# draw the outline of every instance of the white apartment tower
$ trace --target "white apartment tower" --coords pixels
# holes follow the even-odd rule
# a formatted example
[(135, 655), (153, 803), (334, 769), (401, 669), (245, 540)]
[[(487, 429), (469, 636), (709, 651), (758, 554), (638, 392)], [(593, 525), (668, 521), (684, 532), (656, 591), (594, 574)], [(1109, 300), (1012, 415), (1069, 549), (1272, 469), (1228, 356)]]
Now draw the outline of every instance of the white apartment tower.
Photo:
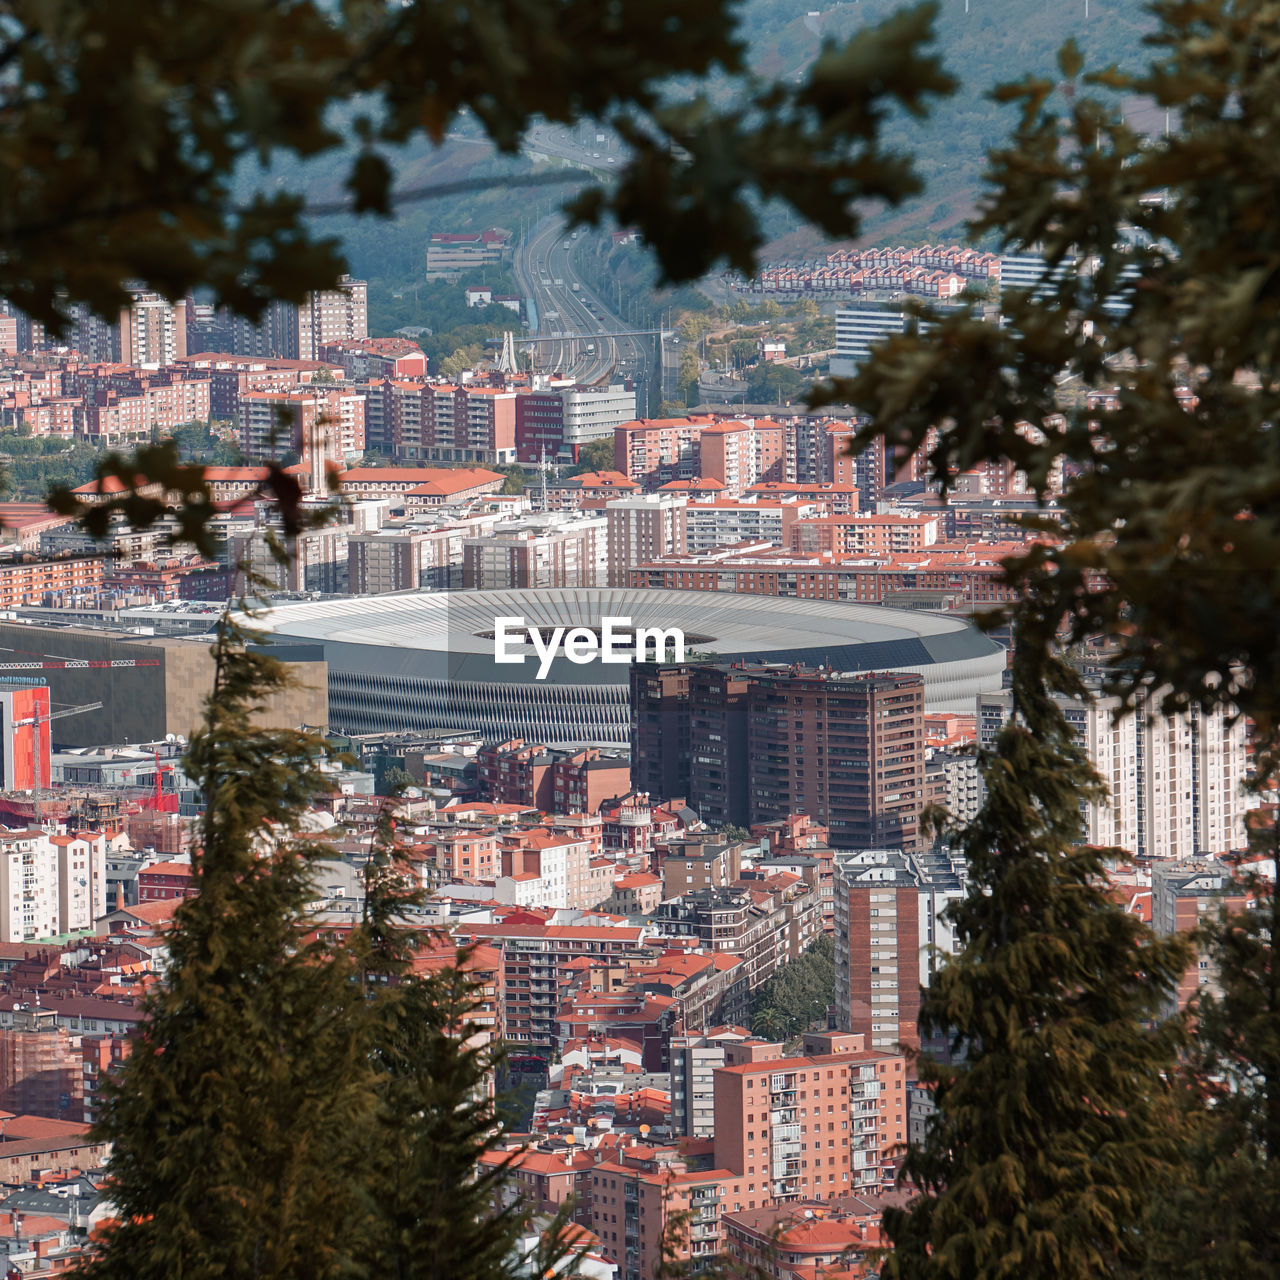
[(667, 494), (649, 494), (610, 501), (606, 505), (608, 524), (608, 586), (628, 586), (631, 568), (655, 558), (687, 550), (686, 515), (687, 501), (684, 497)]
[(297, 359), (318, 360), (321, 346), (339, 341), (367, 338), (367, 282), (343, 275), (336, 289), (310, 294), (297, 312)]
[(187, 322), (185, 302), (172, 303), (154, 291), (130, 287), (130, 304), (121, 309), (115, 324), (96, 316), (85, 304), (75, 303), (66, 309), (71, 323), (62, 342), (76, 350), (90, 362), (119, 363), (135, 366), (158, 366), (170, 364), (187, 354), (186, 338)]
[[(1122, 848), (1138, 857), (1179, 859), (1243, 848), (1245, 839), (1244, 818), (1249, 805), (1243, 787), (1248, 769), (1245, 723), (1223, 708), (1205, 714), (1198, 707), (1171, 717), (1159, 710), (1158, 696), (1119, 720), (1114, 717), (1121, 703), (1115, 697), (1099, 695), (1088, 701), (1061, 699), (1064, 712), (1109, 792), (1107, 800), (1085, 806), (1086, 841), (1097, 846)], [(1011, 713), (1011, 694), (1007, 691), (978, 696), (978, 731), (980, 744), (988, 747)]]
[(42, 830), (0, 830), (0, 941), (23, 942), (92, 928), (95, 919), (106, 913), (105, 837), (97, 833), (51, 836)]

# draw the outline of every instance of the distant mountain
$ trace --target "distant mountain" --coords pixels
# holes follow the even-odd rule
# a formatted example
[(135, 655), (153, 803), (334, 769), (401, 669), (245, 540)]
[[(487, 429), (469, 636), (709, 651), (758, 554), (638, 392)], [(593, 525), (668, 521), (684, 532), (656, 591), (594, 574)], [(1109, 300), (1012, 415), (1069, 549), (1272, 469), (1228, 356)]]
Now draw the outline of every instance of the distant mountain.
[[(936, 25), (939, 53), (963, 87), (924, 123), (901, 120), (889, 124), (890, 141), (913, 154), (927, 193), (904, 209), (874, 215), (867, 223), (867, 238), (903, 240), (959, 235), (980, 189), (985, 151), (1006, 137), (1014, 114), (985, 97), (993, 85), (1029, 74), (1056, 76), (1056, 51), (1069, 36), (1077, 39), (1091, 68), (1114, 63), (1136, 69), (1146, 58), (1141, 39), (1152, 24), (1143, 0), (1088, 0), (1089, 18), (1085, 20), (1085, 0), (968, 0), (941, 0)], [(464, 124), (439, 151), (422, 142), (404, 149), (395, 160), (399, 190), (475, 180), (480, 191), (405, 205), (395, 219), (328, 217), (319, 224), (344, 241), (355, 273), (390, 285), (418, 276), (428, 229), (479, 229), (493, 224), (517, 228), (521, 219), (553, 208), (564, 192), (552, 187), (533, 191), (501, 182), (502, 176), (532, 171), (530, 161), (498, 157)], [(844, 39), (861, 24), (878, 21), (904, 6), (897, 0), (864, 0), (821, 7), (821, 0), (746, 0), (740, 11), (755, 70), (770, 77), (794, 78), (814, 59), (825, 39)], [(310, 166), (273, 166), (269, 184), (301, 182), (311, 201), (340, 201), (342, 167), (329, 160)], [(819, 238), (781, 209), (770, 211), (771, 253), (804, 254), (818, 248)]]
[[(1005, 138), (1014, 120), (1014, 111), (991, 102), (987, 95), (996, 84), (1035, 75), (1057, 78), (1056, 51), (1072, 36), (1084, 53), (1086, 68), (1099, 69), (1111, 64), (1137, 70), (1151, 57), (1141, 41), (1153, 25), (1144, 0), (1088, 0), (1089, 19), (1085, 20), (1085, 0), (967, 0), (941, 1), (935, 25), (942, 62), (963, 87), (925, 122), (899, 121), (890, 126), (889, 139), (914, 155), (916, 167), (926, 185), (926, 194), (906, 209), (875, 216), (867, 224), (868, 233), (912, 238), (924, 235), (959, 234), (979, 191), (985, 154)], [(860, 25), (878, 22), (905, 5), (899, 0), (864, 0), (821, 7), (810, 0), (748, 0), (743, 9), (743, 30), (751, 45), (753, 62), (759, 72), (784, 79), (799, 74), (815, 57), (824, 39), (844, 39)], [(803, 252), (815, 239), (792, 221), (776, 227), (783, 251)], [(1137, 102), (1125, 105), (1143, 127), (1156, 127), (1150, 108)]]

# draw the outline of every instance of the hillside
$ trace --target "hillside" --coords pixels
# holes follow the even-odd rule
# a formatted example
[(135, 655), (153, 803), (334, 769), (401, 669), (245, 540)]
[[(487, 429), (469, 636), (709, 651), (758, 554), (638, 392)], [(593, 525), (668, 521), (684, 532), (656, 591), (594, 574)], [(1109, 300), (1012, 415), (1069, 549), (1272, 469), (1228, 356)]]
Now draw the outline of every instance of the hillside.
[[(889, 125), (889, 141), (912, 153), (926, 189), (922, 197), (902, 209), (873, 215), (865, 227), (870, 238), (912, 239), (927, 236), (959, 236), (980, 189), (985, 152), (1004, 138), (1013, 120), (1011, 111), (990, 101), (987, 93), (997, 84), (1031, 74), (1057, 78), (1056, 53), (1068, 37), (1074, 38), (1085, 54), (1086, 66), (1138, 68), (1147, 56), (1141, 40), (1151, 24), (1144, 0), (1089, 0), (1089, 20), (1084, 19), (1084, 0), (1066, 6), (1039, 0), (968, 0), (942, 0), (935, 24), (939, 51), (948, 70), (961, 82), (961, 89), (925, 122), (898, 120)], [(816, 55), (824, 38), (845, 39), (861, 23), (877, 22), (903, 6), (896, 0), (863, 0), (824, 7), (816, 19), (809, 14), (818, 7), (803, 0), (750, 0), (744, 9), (744, 30), (751, 42), (755, 65), (762, 74), (785, 77), (797, 75)], [(818, 243), (816, 237), (782, 215), (772, 229), (778, 237), (770, 252), (779, 256), (806, 253)], [(1124, 110), (1144, 128), (1158, 125), (1149, 105), (1128, 101)]]
[[(888, 127), (890, 143), (912, 153), (926, 188), (924, 195), (900, 210), (873, 213), (864, 228), (868, 239), (912, 240), (960, 236), (980, 189), (984, 152), (1005, 137), (1012, 114), (986, 97), (992, 85), (1028, 74), (1055, 75), (1055, 52), (1068, 37), (1074, 37), (1085, 52), (1087, 65), (1139, 66), (1143, 58), (1142, 36), (1149, 23), (1142, 0), (1089, 0), (1089, 20), (1084, 19), (1084, 0), (1067, 7), (1042, 0), (968, 0), (943, 0), (936, 22), (940, 55), (963, 87), (927, 121), (893, 120)], [(390, 306), (391, 295), (420, 274), (426, 235), (431, 228), (462, 230), (498, 225), (513, 227), (554, 207), (573, 186), (534, 189), (508, 185), (503, 178), (534, 172), (528, 160), (500, 157), (465, 124), (437, 150), (422, 142), (403, 149), (394, 159), (400, 191), (473, 181), (475, 191), (403, 205), (394, 219), (326, 217), (319, 225), (344, 241), (353, 272), (371, 281), (371, 305), (386, 300), (385, 318), (414, 323), (414, 307), (403, 297)], [(795, 77), (817, 54), (824, 39), (844, 39), (861, 23), (878, 21), (900, 7), (899, 0), (864, 0), (815, 8), (822, 0), (747, 0), (743, 7), (743, 31), (750, 43), (755, 70), (770, 77)], [(328, 161), (318, 166), (273, 166), (269, 185), (301, 185), (311, 202), (341, 200), (340, 167)], [(821, 239), (781, 208), (768, 211), (769, 256), (798, 256), (816, 250)], [(1125, 109), (1147, 127), (1157, 127), (1152, 112), (1136, 102)]]

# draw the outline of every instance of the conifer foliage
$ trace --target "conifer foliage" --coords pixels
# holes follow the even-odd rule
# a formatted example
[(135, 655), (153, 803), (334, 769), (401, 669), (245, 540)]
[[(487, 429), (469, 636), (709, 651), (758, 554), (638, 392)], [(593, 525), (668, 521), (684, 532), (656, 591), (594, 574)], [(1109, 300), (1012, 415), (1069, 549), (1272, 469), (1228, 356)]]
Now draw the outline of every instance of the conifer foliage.
[(1125, 1273), (1141, 1257), (1138, 1233), (1150, 1187), (1167, 1181), (1179, 1157), (1168, 1078), (1177, 1058), (1179, 1024), (1155, 1021), (1189, 958), (1185, 941), (1159, 938), (1107, 894), (1103, 850), (1082, 846), (1081, 804), (1101, 787), (1053, 695), (1080, 692), (1074, 673), (1048, 654), (1045, 618), (1023, 608), (1014, 673), (1016, 713), (983, 761), (988, 798), (963, 838), (971, 876), (966, 896), (949, 910), (963, 952), (941, 968), (920, 1009), (921, 1035), (949, 1038), (953, 1064), (920, 1059), (920, 1078), (933, 1086), (937, 1110), (922, 1146), (909, 1149), (903, 1176), (923, 1193), (908, 1209), (887, 1212), (884, 1226), (895, 1247), (885, 1273), (909, 1280), (928, 1278), (1081, 1280)]
[(260, 729), (252, 720), (263, 699), (288, 681), (280, 663), (245, 648), (243, 632), (227, 619), (215, 644), (216, 677), (203, 728), (192, 737), (187, 763), (208, 801), (194, 860), (199, 894), (183, 903), (167, 936), (168, 964), (164, 978), (149, 1000), (143, 1030), (104, 1106), (99, 1132), (114, 1145), (108, 1169), (117, 1220), (85, 1274), (95, 1280), (117, 1277), (335, 1277), (347, 1273), (348, 1252), (360, 1209), (361, 1151), (352, 1138), (374, 1110), (373, 1070), (352, 1031), (363, 1014), (351, 956), (306, 935), (306, 908), (313, 895), (309, 867), (322, 848), (300, 829), (299, 816), (326, 783), (318, 768), (325, 742), (311, 733)]
[[(118, 1076), (108, 1083), (98, 1134), (114, 1146), (108, 1167), (110, 1197), (118, 1215), (80, 1273), (88, 1280), (224, 1277), (260, 1280), (320, 1280), (357, 1275), (503, 1280), (529, 1262), (517, 1248), (529, 1221), (523, 1204), (491, 1214), (498, 1173), (481, 1174), (477, 1161), (499, 1131), (487, 1085), (498, 1048), (473, 1022), (477, 990), (456, 962), (419, 977), (413, 963), (425, 940), (405, 920), (422, 896), (399, 853), (390, 806), (379, 824), (366, 865), (364, 915), (348, 940), (332, 936), (310, 918), (314, 862), (333, 850), (306, 831), (306, 807), (333, 783), (321, 770), (325, 740), (307, 732), (263, 729), (255, 720), (265, 698), (289, 684), (285, 667), (248, 644), (253, 635), (225, 616), (215, 642), (216, 681), (186, 760), (207, 801), (195, 861), (198, 895), (183, 903), (167, 936), (168, 967), (148, 1002), (141, 1036)], [(564, 1259), (557, 1223), (531, 1259), (540, 1272)]]
[[(1073, 44), (1061, 50), (1059, 78), (1032, 77), (997, 91), (1018, 113), (1010, 140), (995, 151), (974, 232), (1005, 252), (1040, 254), (1047, 268), (1035, 290), (1000, 292), (1001, 326), (961, 307), (891, 341), (849, 382), (824, 388), (816, 398), (852, 403), (871, 417), (866, 433), (907, 454), (923, 452), (941, 485), (985, 461), (1009, 462), (1044, 493), (1064, 474), (1051, 542), (1006, 563), (1007, 581), (1055, 625), (1064, 648), (1103, 635), (1114, 645), (1103, 686), (1135, 702), (1154, 699), (1169, 713), (1224, 706), (1249, 718), (1257, 733), (1258, 786), (1273, 787), (1280, 772), (1280, 356), (1280, 227), (1273, 213), (1280, 117), (1280, 9), (1268, 0), (1155, 0), (1151, 66), (1135, 73), (1087, 69)], [(1195, 1040), (1182, 1097), (1188, 1163), (1174, 1189), (1155, 1184), (1151, 1220), (1141, 1234), (1153, 1276), (1271, 1275), (1280, 1263), (1280, 974), (1276, 971), (1274, 885), (1258, 885), (1259, 909), (1210, 931), (1210, 956), (1223, 991), (1192, 1012)], [(1030, 741), (1009, 732), (992, 764), (1023, 775), (1000, 786), (1048, 786), (1067, 745), (1034, 725)], [(921, 1228), (895, 1226), (896, 1239), (931, 1239), (942, 1259), (963, 1256), (974, 1233), (960, 1219), (942, 1219), (927, 1200)], [(1123, 116), (1122, 103), (1136, 97), (1156, 104), (1170, 126), (1144, 135)], [(943, 1204), (960, 1193), (958, 1115), (943, 1115), (958, 1152), (949, 1166), (913, 1163), (923, 1177), (953, 1175)], [(1024, 717), (1041, 704), (1035, 672), (1019, 685)], [(1123, 1234), (1098, 1250), (1099, 1266), (1128, 1252)], [(947, 982), (961, 982), (967, 955)], [(939, 1101), (962, 1102), (943, 1086)], [(985, 1105), (1009, 1108), (995, 1092)]]

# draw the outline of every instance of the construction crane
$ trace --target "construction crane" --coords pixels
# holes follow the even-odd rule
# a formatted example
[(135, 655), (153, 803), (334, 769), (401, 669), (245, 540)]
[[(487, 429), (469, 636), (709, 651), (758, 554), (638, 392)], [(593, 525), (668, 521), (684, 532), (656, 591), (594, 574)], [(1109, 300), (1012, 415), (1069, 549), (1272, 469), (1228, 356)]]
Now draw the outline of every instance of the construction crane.
[[(173, 771), (174, 766), (170, 764), (161, 764), (159, 748), (154, 748), (154, 792), (151, 802), (152, 809), (157, 812), (162, 812), (163, 796), (162, 782), (164, 773)], [(132, 776), (133, 770), (125, 770), (123, 776), (128, 777)]]
[(13, 728), (33, 726), (33, 813), (38, 826), (40, 819), (40, 793), (42, 789), (41, 767), (42, 763), (41, 727), (50, 723), (54, 720), (99, 709), (103, 706), (102, 701), (53, 711), (13, 722)]
[[(0, 672), (19, 671), (96, 669), (122, 669), (142, 667), (160, 667), (160, 659), (67, 659), (38, 659), (30, 661), (0, 663)], [(40, 804), (42, 752), (40, 742), (40, 728), (56, 719), (100, 709), (104, 704), (98, 701), (14, 722), (14, 728), (33, 726), (33, 812), (38, 825), (40, 818)]]

